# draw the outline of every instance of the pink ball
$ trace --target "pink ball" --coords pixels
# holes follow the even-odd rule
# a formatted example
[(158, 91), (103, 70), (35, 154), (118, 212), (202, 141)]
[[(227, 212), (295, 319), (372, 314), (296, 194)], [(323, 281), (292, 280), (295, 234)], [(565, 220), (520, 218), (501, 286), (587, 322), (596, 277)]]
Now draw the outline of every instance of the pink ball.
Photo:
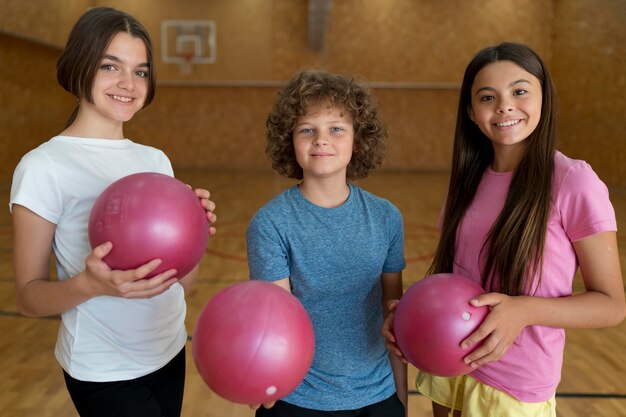
[(161, 259), (162, 263), (149, 274), (148, 278), (173, 268), (177, 269), (177, 276), (181, 278), (191, 271), (200, 261), (207, 246), (208, 238), (208, 222), (205, 211), (196, 195), (187, 185), (172, 177), (158, 173), (145, 172), (130, 175), (117, 180), (106, 188), (96, 200), (90, 215), (88, 227), (89, 240), (92, 248), (108, 241), (113, 242), (113, 248), (103, 259), (111, 269), (122, 270), (134, 269), (156, 258)]
[(467, 350), (460, 347), (461, 342), (480, 326), (489, 311), (488, 306), (474, 307), (468, 301), (485, 292), (478, 284), (460, 275), (443, 273), (428, 276), (411, 285), (401, 299), (395, 312), (394, 329), (398, 347), (411, 364), (431, 374), (441, 376), (459, 376), (469, 372), (473, 369), (463, 362), (463, 358), (479, 345), (470, 346)]
[(198, 371), (209, 388), (222, 397), (232, 402), (243, 404), (260, 404), (275, 401), (289, 394), (301, 383), (308, 371), (314, 355), (314, 335), (310, 318), (298, 299), (282, 288), (272, 283), (261, 281), (248, 281), (232, 285), (221, 291), (210, 300), (201, 312), (196, 324), (192, 342), (192, 354)]

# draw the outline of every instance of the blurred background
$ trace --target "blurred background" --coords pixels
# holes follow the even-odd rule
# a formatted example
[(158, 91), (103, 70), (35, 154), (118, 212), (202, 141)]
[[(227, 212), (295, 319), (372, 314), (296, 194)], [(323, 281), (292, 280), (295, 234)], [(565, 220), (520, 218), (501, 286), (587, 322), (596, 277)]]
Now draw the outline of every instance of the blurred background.
[[(446, 171), (449, 167), (458, 91), (465, 66), (479, 49), (505, 40), (526, 43), (542, 56), (553, 73), (560, 99), (560, 148), (571, 157), (586, 159), (609, 186), (626, 187), (626, 145), (623, 126), (626, 109), (626, 0), (617, 0), (161, 0), (0, 0), (0, 172), (7, 181), (22, 154), (61, 131), (74, 105), (74, 99), (56, 84), (55, 65), (72, 25), (87, 8), (102, 5), (118, 8), (136, 16), (147, 28), (154, 41), (159, 85), (155, 102), (127, 124), (126, 137), (162, 148), (171, 158), (175, 169), (270, 170), (264, 154), (264, 123), (278, 87), (302, 67), (317, 67), (358, 77), (370, 84), (379, 100), (382, 115), (391, 133), (385, 170), (427, 170)], [(183, 39), (193, 39), (194, 32), (185, 31), (183, 26), (166, 26), (166, 21), (211, 21), (213, 27), (196, 30), (198, 42), (211, 38), (200, 50), (191, 48)], [(164, 61), (189, 58), (190, 53), (213, 63), (192, 63), (188, 66)]]
[[(74, 23), (89, 7), (110, 6), (133, 14), (148, 28), (154, 44), (158, 86), (155, 101), (124, 126), (127, 138), (163, 149), (171, 159), (177, 176), (189, 184), (209, 189), (218, 205), (218, 233), (210, 239), (197, 282), (187, 295), (187, 330), (192, 335), (196, 319), (208, 299), (227, 286), (248, 278), (244, 230), (254, 211), (293, 182), (274, 174), (265, 155), (265, 122), (278, 90), (299, 68), (316, 67), (360, 78), (370, 86), (379, 101), (381, 116), (390, 131), (385, 165), (361, 186), (395, 203), (404, 215), (406, 269), (403, 274), (405, 289), (425, 274), (438, 238), (437, 220), (447, 187), (459, 90), (465, 66), (478, 50), (506, 40), (528, 44), (544, 58), (552, 73), (559, 96), (559, 149), (570, 157), (587, 160), (609, 188), (621, 231), (626, 227), (626, 140), (623, 127), (626, 109), (626, 0), (101, 0), (0, 0), (0, 201), (6, 209), (0, 210), (0, 389), (0, 417), (72, 417), (76, 415), (52, 352), (59, 324), (58, 317), (35, 319), (22, 318), (16, 311), (13, 285), (11, 216), (7, 209), (12, 173), (22, 155), (62, 131), (76, 101), (56, 83), (56, 62)], [(616, 328), (568, 331), (562, 382), (557, 390), (559, 417), (603, 417), (626, 416), (626, 321)], [(249, 407), (230, 403), (210, 393), (195, 369), (188, 344), (187, 381), (183, 411), (184, 417), (252, 417)], [(410, 417), (430, 416), (430, 402), (413, 390), (414, 367), (409, 367)], [(626, 238), (618, 232), (623, 277), (626, 277)], [(579, 276), (574, 280), (574, 292), (585, 291)]]

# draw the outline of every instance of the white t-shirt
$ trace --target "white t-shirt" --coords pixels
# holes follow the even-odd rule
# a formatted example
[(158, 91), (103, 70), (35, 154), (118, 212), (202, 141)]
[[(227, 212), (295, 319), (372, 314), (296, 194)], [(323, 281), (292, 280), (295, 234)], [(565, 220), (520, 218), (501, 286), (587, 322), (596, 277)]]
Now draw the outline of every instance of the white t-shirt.
[[(138, 172), (157, 172), (173, 176), (171, 164), (162, 151), (127, 140), (118, 140), (57, 136), (24, 155), (14, 172), (9, 207), (19, 204), (56, 225), (53, 243), (57, 273), (61, 281), (84, 271), (86, 258), (91, 251), (88, 239), (88, 218), (95, 200), (106, 187), (119, 178)], [(168, 291), (149, 299), (129, 299), (107, 296), (95, 297), (63, 313), (55, 351), (56, 356), (63, 369), (75, 379), (98, 382), (134, 379), (148, 374), (166, 365), (185, 345), (187, 336), (184, 323), (186, 311), (183, 287), (176, 283)]]

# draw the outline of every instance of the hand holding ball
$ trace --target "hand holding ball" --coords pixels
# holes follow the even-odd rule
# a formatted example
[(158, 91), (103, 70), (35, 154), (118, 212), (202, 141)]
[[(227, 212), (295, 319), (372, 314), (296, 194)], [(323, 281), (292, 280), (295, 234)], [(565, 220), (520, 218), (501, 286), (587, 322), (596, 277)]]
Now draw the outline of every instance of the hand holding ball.
[(411, 364), (431, 374), (441, 376), (459, 376), (469, 372), (473, 369), (462, 360), (478, 346), (472, 346), (467, 349), (461, 349), (461, 342), (479, 327), (489, 311), (488, 306), (475, 307), (470, 304), (470, 300), (485, 292), (479, 285), (464, 277), (454, 274), (435, 274), (424, 278), (412, 285), (401, 298), (397, 306), (394, 319), (394, 330), (398, 347)]
[(208, 222), (205, 211), (196, 195), (187, 185), (172, 177), (158, 173), (143, 172), (124, 177), (116, 181), (106, 188), (97, 199), (90, 214), (88, 229), (90, 244), (95, 247), (108, 241), (113, 242), (113, 248), (103, 259), (111, 269), (125, 270), (134, 269), (154, 259), (161, 259), (162, 263), (146, 278), (154, 276), (173, 268), (177, 270), (177, 276), (181, 278), (191, 271), (201, 260), (208, 242)]

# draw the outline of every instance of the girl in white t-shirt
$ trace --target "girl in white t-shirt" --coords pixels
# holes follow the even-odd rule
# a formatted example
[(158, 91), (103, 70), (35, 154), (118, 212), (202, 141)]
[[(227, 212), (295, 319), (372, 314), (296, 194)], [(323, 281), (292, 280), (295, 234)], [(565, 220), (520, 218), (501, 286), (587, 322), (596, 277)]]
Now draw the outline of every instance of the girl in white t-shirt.
[[(489, 306), (490, 312), (479, 328), (460, 343), (462, 347), (483, 344), (463, 359), (474, 369), (468, 375), (452, 378), (439, 377), (420, 372), (416, 387), (433, 401), (433, 414), (437, 417), (449, 415), (512, 416), (555, 416), (555, 391), (560, 379), (564, 345), (564, 328), (597, 328), (618, 325), (625, 317), (624, 290), (617, 247), (615, 214), (606, 187), (586, 162), (569, 158), (556, 150), (556, 94), (548, 70), (540, 57), (526, 45), (503, 43), (480, 51), (468, 65), (462, 84), (458, 110), (450, 186), (441, 219), (441, 236), (429, 273), (451, 272), (462, 275), (482, 285), (489, 292), (471, 301), (474, 306)], [(391, 314), (383, 327), (390, 350), (402, 356), (395, 343)], [(572, 295), (572, 283), (579, 267), (586, 291)]]
[[(88, 217), (95, 200), (108, 185), (121, 177), (138, 172), (158, 172), (173, 176), (171, 164), (162, 151), (132, 142), (124, 137), (123, 124), (153, 100), (155, 87), (154, 66), (151, 41), (144, 27), (131, 15), (109, 8), (92, 8), (77, 21), (57, 65), (57, 77), (61, 86), (77, 98), (78, 104), (64, 131), (25, 155), (15, 170), (10, 200), (14, 229), (14, 263), (18, 309), (24, 316), (39, 317), (62, 314), (55, 354), (63, 369), (68, 389), (80, 416), (180, 416), (185, 374), (184, 346), (186, 342), (184, 293), (197, 276), (197, 267), (184, 277), (171, 269), (149, 279), (143, 279), (162, 262), (155, 259), (133, 270), (111, 270), (103, 260), (113, 247), (109, 242), (90, 249), (87, 231)], [(206, 189), (195, 189), (196, 194), (205, 210), (210, 224), (215, 223), (214, 206)], [(55, 255), (58, 280), (50, 279), (49, 260), (52, 249)], [(209, 227), (209, 234), (215, 233), (215, 228)]]

